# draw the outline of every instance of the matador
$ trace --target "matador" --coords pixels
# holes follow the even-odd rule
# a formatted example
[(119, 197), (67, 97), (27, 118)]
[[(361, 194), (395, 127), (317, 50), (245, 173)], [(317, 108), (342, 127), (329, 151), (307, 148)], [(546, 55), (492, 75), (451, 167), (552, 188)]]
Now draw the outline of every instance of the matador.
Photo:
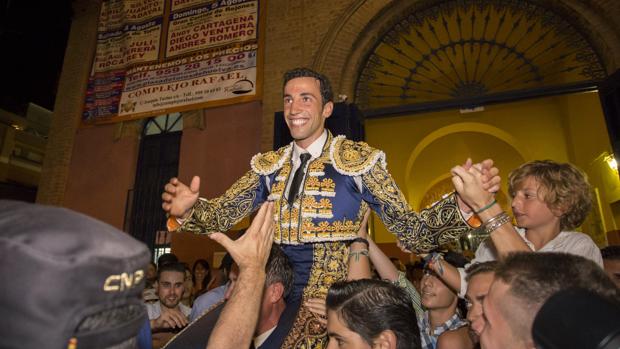
[(169, 229), (196, 233), (227, 232), (232, 226), (257, 209), (265, 201), (274, 201), (274, 215), (275, 225), (274, 242), (280, 244), (292, 263), (295, 274), (294, 289), (286, 300), (287, 306), (277, 327), (260, 348), (325, 348), (327, 343), (325, 329), (314, 315), (301, 305), (307, 299), (325, 297), (331, 284), (346, 278), (348, 253), (347, 242), (355, 239), (366, 210), (370, 207), (405, 248), (418, 252), (429, 251), (444, 243), (454, 240), (470, 228), (463, 218), (454, 194), (447, 196), (432, 206), (417, 213), (413, 211), (387, 170), (385, 154), (363, 142), (350, 141), (343, 136), (334, 136), (324, 127), (325, 119), (330, 116), (333, 108), (333, 94), (327, 77), (308, 69), (298, 68), (286, 73), (284, 79), (284, 116), (294, 141), (278, 150), (255, 155), (251, 161), (251, 169), (220, 197), (213, 199), (199, 198), (196, 177), (188, 187), (174, 178), (165, 187), (163, 208), (172, 216), (169, 220)]

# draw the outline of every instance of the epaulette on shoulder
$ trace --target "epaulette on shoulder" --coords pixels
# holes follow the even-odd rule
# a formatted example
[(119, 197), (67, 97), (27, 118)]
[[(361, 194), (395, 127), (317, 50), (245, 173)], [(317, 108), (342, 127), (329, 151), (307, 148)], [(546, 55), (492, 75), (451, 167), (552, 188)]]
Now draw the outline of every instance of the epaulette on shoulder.
[(289, 145), (282, 147), (275, 151), (271, 151), (254, 155), (251, 160), (251, 167), (253, 171), (260, 175), (267, 175), (271, 174), (281, 168), (285, 162), (289, 159), (289, 155), (293, 146)]
[(334, 138), (330, 146), (330, 159), (335, 170), (343, 175), (354, 176), (358, 176), (367, 172), (379, 161), (382, 167), (386, 168), (385, 154), (381, 151), (370, 146), (364, 142), (357, 142), (349, 140), (340, 135)]

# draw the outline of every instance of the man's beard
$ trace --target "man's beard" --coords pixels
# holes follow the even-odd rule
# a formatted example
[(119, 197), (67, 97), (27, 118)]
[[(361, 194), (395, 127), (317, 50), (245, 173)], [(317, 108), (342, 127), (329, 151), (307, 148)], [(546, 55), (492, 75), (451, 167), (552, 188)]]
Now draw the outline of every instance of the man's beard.
[(171, 309), (177, 307), (177, 306), (180, 302), (181, 299), (178, 297), (173, 301), (169, 300), (165, 298), (160, 302), (166, 307)]

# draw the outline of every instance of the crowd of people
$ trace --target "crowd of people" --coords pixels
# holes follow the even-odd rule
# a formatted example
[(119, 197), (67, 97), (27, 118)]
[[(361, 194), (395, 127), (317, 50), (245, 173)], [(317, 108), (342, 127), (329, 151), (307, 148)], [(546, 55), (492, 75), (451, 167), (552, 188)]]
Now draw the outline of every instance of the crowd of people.
[[(620, 348), (620, 246), (607, 246), (601, 251), (587, 235), (577, 231), (592, 208), (591, 189), (583, 172), (574, 165), (547, 160), (527, 162), (507, 176), (513, 217), (494, 198), (501, 182), (490, 158), (477, 164), (469, 160), (451, 169), (454, 192), (420, 212), (412, 211), (387, 170), (384, 153), (363, 143), (332, 136), (323, 126), (333, 109), (333, 94), (328, 80), (322, 74), (303, 68), (287, 72), (284, 81), (284, 115), (294, 140), (289, 146), (253, 157), (250, 171), (218, 199), (199, 198), (200, 178), (194, 177), (188, 186), (174, 177), (165, 187), (162, 196), (170, 230), (205, 233), (229, 252), (215, 271), (205, 259), (198, 259), (190, 266), (168, 253), (149, 265), (146, 247), (114, 228), (65, 209), (0, 201), (0, 244), (2, 303), (2, 348), (281, 348), (328, 348), (441, 349)], [(405, 265), (398, 259), (386, 255), (368, 233), (367, 224), (371, 211), (394, 233), (402, 250), (419, 255), (421, 262)], [(489, 236), (477, 249), (472, 260), (446, 248), (456, 238), (473, 230)], [(222, 232), (256, 211), (245, 233), (233, 240)], [(43, 292), (36, 286), (52, 281), (54, 287)]]

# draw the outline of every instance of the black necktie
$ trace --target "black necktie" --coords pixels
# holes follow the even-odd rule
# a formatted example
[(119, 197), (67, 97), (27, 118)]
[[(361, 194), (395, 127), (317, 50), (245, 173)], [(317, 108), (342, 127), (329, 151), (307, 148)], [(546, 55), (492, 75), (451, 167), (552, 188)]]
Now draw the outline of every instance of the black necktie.
[(299, 187), (304, 176), (304, 169), (305, 165), (311, 156), (309, 153), (302, 153), (300, 156), (301, 163), (295, 172), (291, 185), (289, 189), (288, 198), (288, 202), (289, 206), (292, 206), (295, 199), (296, 199), (299, 189)]

